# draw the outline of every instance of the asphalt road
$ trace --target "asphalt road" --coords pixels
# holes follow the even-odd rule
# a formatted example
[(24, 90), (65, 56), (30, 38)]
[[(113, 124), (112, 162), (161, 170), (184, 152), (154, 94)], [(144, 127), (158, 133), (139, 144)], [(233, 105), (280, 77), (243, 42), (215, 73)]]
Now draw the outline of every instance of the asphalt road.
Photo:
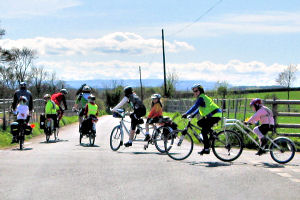
[[(91, 147), (87, 145), (79, 146), (78, 123), (60, 129), (60, 142), (45, 144), (45, 137), (38, 137), (24, 144), (26, 148), (23, 152), (15, 149), (0, 150), (0, 200), (14, 199), (31, 200), (56, 200), (81, 199), (85, 200), (106, 199), (112, 200), (127, 199), (133, 200), (174, 199), (178, 200), (215, 199), (229, 200), (234, 199), (300, 199), (300, 156), (298, 153), (293, 161), (286, 165), (278, 165), (271, 159), (269, 154), (259, 157), (254, 155), (256, 151), (244, 151), (241, 157), (233, 163), (225, 163), (218, 160), (213, 154), (202, 156), (197, 154), (201, 147), (195, 147), (193, 154), (187, 159), (183, 161), (174, 161), (165, 155), (159, 154), (154, 146), (150, 146), (146, 152), (143, 148), (144, 142), (137, 143), (130, 148), (121, 147), (118, 152), (114, 152), (110, 149), (109, 140), (111, 130), (119, 122), (108, 115), (100, 119), (97, 125), (96, 147)], [(88, 139), (83, 140), (88, 144)]]

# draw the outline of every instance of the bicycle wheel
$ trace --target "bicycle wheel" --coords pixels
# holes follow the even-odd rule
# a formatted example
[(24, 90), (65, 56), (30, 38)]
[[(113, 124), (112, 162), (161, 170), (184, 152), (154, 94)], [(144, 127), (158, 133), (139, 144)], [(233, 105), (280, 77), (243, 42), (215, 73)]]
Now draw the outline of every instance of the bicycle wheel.
[(94, 146), (95, 138), (95, 134), (94, 133), (90, 133), (89, 136), (89, 138), (90, 146)]
[(113, 151), (117, 151), (120, 148), (122, 140), (121, 142), (121, 133), (120, 126), (115, 126), (117, 127), (114, 127), (111, 133), (110, 140), (110, 146)]
[(164, 140), (164, 144), (165, 150), (168, 156), (173, 159), (176, 160), (183, 160), (190, 156), (193, 150), (193, 143), (194, 145), (192, 138), (188, 132), (179, 130), (175, 130), (166, 134), (163, 133), (165, 137)]
[(19, 137), (19, 144), (20, 150), (23, 150), (24, 146), (24, 135), (23, 130), (22, 130)]
[(213, 140), (212, 143), (212, 149), (215, 156), (219, 159), (225, 162), (230, 162), (238, 158), (241, 154), (243, 150), (243, 142), (240, 136), (236, 132), (229, 130), (224, 130), (226, 131), (221, 131), (215, 135)]
[(54, 129), (53, 132), (55, 142), (56, 140), (57, 142), (57, 129)]
[(286, 138), (276, 138), (270, 146), (270, 152), (272, 159), (278, 163), (282, 164), (287, 163), (292, 160), (295, 154), (296, 148), (293, 142)]
[(82, 140), (83, 136), (82, 132), (80, 131), (79, 141), (80, 145), (82, 144)]
[(50, 135), (47, 133), (45, 133), (46, 137), (46, 142), (49, 143)]
[(168, 128), (164, 127), (158, 127), (160, 128), (156, 129), (153, 137), (153, 141), (156, 148), (159, 152), (164, 153), (165, 153), (164, 141), (166, 137), (164, 137), (164, 134), (162, 134), (165, 128), (166, 129)]

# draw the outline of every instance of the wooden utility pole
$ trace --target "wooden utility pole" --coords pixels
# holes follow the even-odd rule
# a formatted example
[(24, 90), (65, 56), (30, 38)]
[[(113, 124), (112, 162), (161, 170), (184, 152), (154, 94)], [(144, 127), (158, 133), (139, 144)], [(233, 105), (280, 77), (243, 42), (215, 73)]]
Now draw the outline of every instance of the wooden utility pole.
[(164, 31), (162, 28), (162, 42), (163, 56), (163, 62), (164, 76), (164, 96), (167, 96), (167, 87), (166, 78), (166, 74), (165, 59), (165, 55), (164, 40)]
[(140, 80), (140, 84), (141, 98), (143, 102), (143, 93), (142, 80), (141, 71), (141, 67), (139, 66)]

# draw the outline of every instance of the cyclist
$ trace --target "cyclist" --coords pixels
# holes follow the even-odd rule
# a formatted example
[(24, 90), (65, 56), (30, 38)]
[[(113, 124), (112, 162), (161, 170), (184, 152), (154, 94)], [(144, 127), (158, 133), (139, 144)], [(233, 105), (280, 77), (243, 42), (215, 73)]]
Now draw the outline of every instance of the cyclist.
[(56, 104), (55, 103), (55, 102), (51, 100), (51, 96), (50, 94), (46, 94), (44, 95), (44, 99), (46, 102), (45, 109), (45, 113), (46, 119), (50, 119), (49, 118), (53, 119), (54, 124), (54, 128), (58, 128), (58, 119), (57, 112), (59, 109), (58, 105)]
[(84, 130), (89, 130), (91, 127), (94, 132), (96, 135), (96, 128), (91, 126), (93, 126), (92, 120), (98, 121), (97, 116), (98, 118), (99, 113), (98, 111), (98, 107), (96, 103), (95, 102), (96, 98), (95, 96), (91, 94), (88, 98), (88, 102), (85, 107), (84, 109), (84, 113), (85, 119), (82, 123), (82, 126), (80, 128), (83, 133), (86, 131)]
[(74, 108), (75, 109), (77, 110), (79, 105), (80, 105), (79, 116), (79, 124), (81, 124), (83, 119), (84, 114), (84, 110), (86, 106), (86, 105), (88, 102), (88, 98), (91, 94), (91, 88), (89, 86), (85, 85), (82, 89), (81, 94), (80, 92), (77, 98), (75, 103)]
[(130, 113), (131, 123), (131, 128), (129, 140), (128, 142), (124, 144), (126, 148), (127, 147), (132, 146), (132, 142), (134, 137), (136, 127), (141, 121), (141, 117), (145, 116), (146, 112), (146, 108), (141, 100), (136, 94), (131, 86), (128, 86), (124, 88), (124, 92), (125, 96), (124, 97), (119, 104), (115, 106), (112, 110), (112, 112), (117, 112), (117, 108), (118, 109), (124, 105), (125, 103), (129, 103), (131, 107), (134, 111), (131, 115)]
[(258, 98), (255, 98), (257, 99), (253, 99), (250, 103), (250, 106), (255, 113), (246, 123), (253, 124), (257, 123), (258, 121), (261, 122), (261, 126), (256, 126), (253, 131), (256, 133), (259, 139), (260, 143), (260, 147), (256, 155), (261, 155), (266, 152), (263, 148), (264, 148), (267, 143), (267, 139), (265, 137), (266, 134), (274, 129), (274, 120), (273, 113), (270, 109), (263, 105), (262, 100)]
[(17, 105), (19, 102), (19, 100), (21, 96), (25, 96), (27, 100), (27, 101), (26, 105), (27, 104), (29, 108), (29, 111), (32, 112), (33, 108), (33, 100), (31, 92), (28, 90), (27, 89), (27, 84), (25, 82), (21, 82), (19, 85), (19, 90), (17, 90), (14, 94), (12, 106), (12, 110), (14, 111), (16, 109)]
[[(26, 96), (21, 96), (18, 101), (20, 103), (17, 106), (15, 113), (16, 115), (17, 113), (17, 120), (19, 127), (23, 125), (28, 123), (30, 118), (29, 111), (29, 106), (27, 104), (28, 100), (27, 100)], [(18, 142), (16, 136), (17, 135), (13, 135), (12, 142), (10, 143), (16, 143)]]
[(161, 99), (161, 95), (159, 94), (154, 94), (151, 96), (152, 100), (151, 109), (149, 114), (147, 118), (146, 125), (145, 124), (146, 130), (145, 137), (144, 141), (148, 141), (150, 139), (149, 130), (149, 124), (151, 124), (159, 122), (159, 121), (162, 116), (162, 104), (160, 100)]
[(55, 104), (59, 106), (59, 119), (57, 120), (61, 120), (61, 119), (63, 115), (64, 110), (62, 109), (61, 105), (63, 102), (65, 110), (69, 109), (67, 107), (67, 105), (65, 95), (69, 93), (68, 92), (66, 89), (61, 89), (60, 92), (56, 93), (51, 96), (51, 100), (55, 102)]
[(203, 137), (204, 149), (198, 153), (201, 155), (210, 153), (210, 142), (208, 136), (208, 134), (213, 132), (212, 127), (220, 121), (222, 116), (220, 108), (214, 103), (212, 99), (205, 94), (203, 87), (199, 84), (195, 84), (192, 88), (195, 97), (197, 97), (197, 101), (195, 103), (187, 112), (182, 115), (183, 118), (186, 118), (189, 114), (193, 113), (193, 117), (194, 116), (199, 112), (202, 117), (202, 119), (201, 119), (197, 122), (198, 126), (202, 128), (201, 132)]

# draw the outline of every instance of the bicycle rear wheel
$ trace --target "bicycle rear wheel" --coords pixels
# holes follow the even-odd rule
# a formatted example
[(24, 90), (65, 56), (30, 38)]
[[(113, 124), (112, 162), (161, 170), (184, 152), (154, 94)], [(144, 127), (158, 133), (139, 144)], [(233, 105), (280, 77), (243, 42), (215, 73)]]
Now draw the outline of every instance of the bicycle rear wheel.
[(23, 130), (18, 134), (20, 134), (19, 137), (19, 144), (20, 150), (23, 150), (24, 146), (24, 134)]
[(292, 160), (295, 154), (296, 148), (294, 144), (289, 139), (285, 138), (276, 138), (270, 146), (270, 152), (272, 159), (278, 163), (282, 164), (287, 163)]
[(240, 136), (236, 132), (229, 130), (223, 130), (225, 131), (221, 131), (212, 137), (214, 137), (214, 138), (212, 142), (212, 149), (215, 156), (219, 159), (225, 162), (230, 162), (238, 158), (241, 154), (243, 150), (243, 142)]
[(153, 141), (156, 148), (159, 152), (164, 153), (165, 153), (164, 141), (166, 137), (165, 138), (163, 133), (165, 128), (166, 129), (168, 128), (166, 127), (158, 127), (160, 128), (156, 129), (153, 137)]
[(186, 132), (188, 131), (175, 130), (165, 135), (164, 136), (164, 141), (165, 151), (169, 157), (175, 160), (183, 160), (190, 156), (193, 150), (193, 143), (194, 145), (192, 138), (189, 133)]
[(95, 134), (94, 133), (90, 133), (89, 136), (89, 138), (90, 146), (94, 146), (95, 138)]
[(121, 133), (120, 126), (115, 126), (117, 127), (114, 127), (111, 133), (110, 140), (110, 146), (113, 151), (116, 151), (120, 148), (122, 140), (121, 142), (121, 140), (122, 136), (121, 138)]

